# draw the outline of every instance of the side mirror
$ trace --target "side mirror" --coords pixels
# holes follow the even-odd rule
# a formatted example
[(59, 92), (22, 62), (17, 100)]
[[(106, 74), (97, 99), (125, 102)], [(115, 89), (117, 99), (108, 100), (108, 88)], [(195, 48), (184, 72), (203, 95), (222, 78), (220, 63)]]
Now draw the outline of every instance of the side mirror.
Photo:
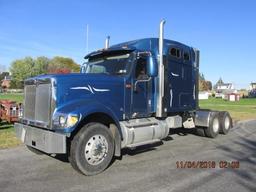
[(84, 73), (85, 71), (84, 70), (84, 66), (81, 66), (80, 69), (80, 73)]
[(149, 55), (147, 58), (147, 75), (150, 77), (156, 77), (158, 74), (158, 68), (157, 63), (153, 57), (151, 56), (153, 55)]
[(80, 73), (85, 73), (88, 65), (86, 62), (82, 64), (80, 68)]

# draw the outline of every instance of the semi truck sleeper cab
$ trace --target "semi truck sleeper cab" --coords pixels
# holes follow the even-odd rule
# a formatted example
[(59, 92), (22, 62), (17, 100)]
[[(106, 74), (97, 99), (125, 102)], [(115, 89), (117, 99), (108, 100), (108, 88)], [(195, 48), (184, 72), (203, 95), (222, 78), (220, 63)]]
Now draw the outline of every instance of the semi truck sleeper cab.
[(232, 125), (232, 120), (228, 112), (220, 111), (203, 110), (199, 108), (198, 103), (199, 50), (175, 41), (164, 39), (164, 27), (165, 21), (161, 21), (159, 38), (147, 38), (123, 43), (109, 47), (109, 37), (107, 39), (105, 48), (91, 53), (85, 56), (86, 62), (81, 67), (81, 74), (57, 74), (43, 75), (27, 79), (24, 84), (24, 111), (19, 123), (15, 124), (16, 134), (30, 149), (39, 151), (49, 154), (67, 154), (74, 169), (86, 175), (94, 175), (106, 170), (114, 156), (120, 156), (122, 148), (131, 148), (159, 141), (167, 137), (171, 128), (193, 128), (208, 137), (214, 138), (220, 133), (227, 134)]

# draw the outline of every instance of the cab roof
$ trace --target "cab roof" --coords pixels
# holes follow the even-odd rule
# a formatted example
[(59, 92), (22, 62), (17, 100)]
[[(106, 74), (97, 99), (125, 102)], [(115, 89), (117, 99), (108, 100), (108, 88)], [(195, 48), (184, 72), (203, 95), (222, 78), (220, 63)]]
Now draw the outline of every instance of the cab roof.
[[(122, 54), (129, 53), (135, 50), (144, 51), (149, 51), (153, 53), (158, 54), (158, 40), (160, 39), (156, 38), (143, 38), (145, 39), (140, 39), (126, 42), (110, 46), (108, 49), (103, 49), (93, 52), (89, 54), (84, 57), (86, 59), (96, 58), (98, 57)], [(164, 52), (166, 52), (170, 46), (178, 46), (181, 48), (190, 49), (191, 47), (176, 41), (165, 39), (164, 40)]]

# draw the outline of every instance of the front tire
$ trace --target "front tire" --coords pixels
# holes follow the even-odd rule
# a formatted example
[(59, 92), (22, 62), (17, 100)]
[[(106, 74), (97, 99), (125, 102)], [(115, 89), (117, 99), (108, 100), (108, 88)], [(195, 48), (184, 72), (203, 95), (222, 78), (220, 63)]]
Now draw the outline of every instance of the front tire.
[(105, 170), (110, 164), (113, 157), (114, 151), (114, 140), (111, 132), (108, 127), (102, 124), (98, 123), (90, 123), (82, 128), (73, 139), (71, 143), (70, 154), (70, 162), (73, 167), (81, 172), (86, 175), (95, 175)]

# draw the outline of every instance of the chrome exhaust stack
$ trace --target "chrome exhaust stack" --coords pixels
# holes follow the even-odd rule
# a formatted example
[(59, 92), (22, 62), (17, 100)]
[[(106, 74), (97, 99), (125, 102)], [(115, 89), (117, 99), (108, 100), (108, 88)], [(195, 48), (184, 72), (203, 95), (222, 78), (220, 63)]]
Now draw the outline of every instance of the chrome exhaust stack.
[(159, 37), (159, 60), (158, 71), (159, 75), (158, 80), (158, 88), (157, 93), (158, 91), (157, 103), (156, 116), (159, 117), (163, 117), (163, 105), (164, 87), (164, 72), (163, 55), (163, 50), (164, 32), (164, 28), (165, 20), (163, 20), (160, 22)]
[(109, 48), (110, 36), (107, 36), (106, 40), (105, 41), (105, 49), (108, 49)]

